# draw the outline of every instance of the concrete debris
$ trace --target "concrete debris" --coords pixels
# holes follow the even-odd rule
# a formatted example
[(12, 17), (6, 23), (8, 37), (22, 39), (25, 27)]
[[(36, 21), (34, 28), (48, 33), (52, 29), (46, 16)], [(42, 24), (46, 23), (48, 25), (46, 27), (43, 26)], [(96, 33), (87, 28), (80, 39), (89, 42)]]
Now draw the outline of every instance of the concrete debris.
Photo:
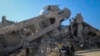
[(8, 20), (7, 21), (6, 16), (2, 16), (2, 22), (0, 24), (0, 56), (32, 56), (64, 56), (68, 55), (70, 56), (74, 56), (74, 52), (78, 50), (90, 49), (99, 48), (100, 48), (100, 31), (97, 29), (86, 23), (83, 18), (81, 14), (80, 13), (76, 14), (76, 16), (74, 18), (70, 19), (70, 25), (64, 26), (61, 25), (61, 21), (62, 22), (70, 17), (71, 13), (69, 9), (66, 8), (62, 10), (56, 5), (48, 5), (50, 6), (46, 6), (39, 16), (33, 18), (20, 22), (16, 23)]

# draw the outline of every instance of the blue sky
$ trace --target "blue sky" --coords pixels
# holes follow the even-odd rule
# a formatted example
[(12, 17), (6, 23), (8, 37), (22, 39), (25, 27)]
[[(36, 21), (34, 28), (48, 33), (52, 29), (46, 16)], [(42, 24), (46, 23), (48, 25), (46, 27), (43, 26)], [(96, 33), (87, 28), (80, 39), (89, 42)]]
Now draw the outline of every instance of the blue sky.
[[(17, 22), (28, 19), (33, 17), (38, 16), (42, 8), (48, 5), (59, 5), (59, 6), (61, 9), (66, 7), (70, 9), (71, 11), (71, 17), (69, 18), (75, 17), (76, 13), (81, 13), (84, 19), (84, 21), (85, 21), (89, 24), (95, 27), (96, 28), (100, 29), (100, 0), (0, 0), (0, 17), (4, 16), (3, 15), (7, 16), (7, 19), (14, 21), (18, 21)], [(64, 22), (64, 24), (67, 24), (67, 22)], [(0, 20), (1, 22), (1, 18)]]

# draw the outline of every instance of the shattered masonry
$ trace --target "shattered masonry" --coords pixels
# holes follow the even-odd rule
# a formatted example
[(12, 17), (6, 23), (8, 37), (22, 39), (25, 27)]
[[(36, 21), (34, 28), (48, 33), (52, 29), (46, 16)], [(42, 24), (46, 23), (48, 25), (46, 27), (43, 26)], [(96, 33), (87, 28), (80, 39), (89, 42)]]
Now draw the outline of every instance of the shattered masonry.
[[(54, 51), (56, 54), (58, 56), (58, 52), (55, 52), (56, 49), (57, 51), (56, 47), (59, 48), (60, 48), (60, 45), (68, 45), (72, 44), (74, 46), (75, 50), (91, 49), (95, 48), (99, 48), (100, 46), (100, 31), (97, 29), (96, 29), (90, 25), (85, 22), (84, 21), (84, 20), (81, 14), (79, 13), (72, 19), (70, 19), (70, 25), (66, 26), (61, 25), (60, 23), (66, 19), (68, 19), (70, 17), (71, 13), (69, 9), (65, 8), (63, 10), (59, 9), (57, 5), (51, 5), (44, 8), (45, 9), (47, 10), (47, 13), (44, 12), (40, 15), (36, 17), (20, 22), (16, 23), (8, 20), (7, 21), (6, 16), (2, 16), (2, 22), (0, 24), (0, 56), (6, 55), (10, 55), (12, 56), (17, 55), (15, 56), (20, 55), (20, 56), (22, 55), (41, 56), (51, 56), (49, 55), (54, 56), (51, 53)], [(27, 55), (27, 50), (29, 50), (29, 52)], [(49, 51), (52, 50), (52, 52)]]

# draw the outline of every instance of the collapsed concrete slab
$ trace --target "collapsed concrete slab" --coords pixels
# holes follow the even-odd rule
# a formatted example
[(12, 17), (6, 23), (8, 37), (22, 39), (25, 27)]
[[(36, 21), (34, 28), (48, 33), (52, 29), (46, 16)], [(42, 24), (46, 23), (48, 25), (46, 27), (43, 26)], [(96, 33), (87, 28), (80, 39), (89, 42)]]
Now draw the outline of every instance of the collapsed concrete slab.
[[(5, 16), (2, 17), (2, 22), (0, 24), (0, 53), (2, 56), (5, 55), (19, 55), (23, 54), (21, 55), (41, 56), (46, 56), (50, 55), (50, 50), (55, 52), (56, 49), (56, 51), (61, 48), (62, 45), (66, 45), (68, 46), (73, 45), (75, 50), (91, 49), (95, 48), (99, 48), (100, 46), (100, 31), (91, 26), (85, 22), (84, 21), (84, 20), (81, 14), (79, 13), (74, 17), (76, 18), (70, 19), (70, 25), (62, 27), (61, 22), (64, 20), (69, 18), (71, 13), (69, 9), (66, 8), (62, 10), (56, 5), (50, 5), (46, 7), (45, 6), (46, 13), (44, 12), (40, 15), (36, 17), (20, 22), (16, 23), (8, 20), (7, 21)], [(28, 54), (27, 52), (28, 50)]]

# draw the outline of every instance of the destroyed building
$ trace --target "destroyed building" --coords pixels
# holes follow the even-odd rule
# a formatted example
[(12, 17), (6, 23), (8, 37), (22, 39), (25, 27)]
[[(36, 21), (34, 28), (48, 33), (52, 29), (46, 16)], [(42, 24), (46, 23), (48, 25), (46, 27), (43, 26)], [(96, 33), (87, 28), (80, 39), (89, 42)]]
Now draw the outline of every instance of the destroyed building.
[(5, 56), (3, 55), (8, 56), (6, 55), (15, 56), (21, 55), (25, 56), (29, 55), (34, 56), (47, 56), (51, 54), (52, 52), (50, 54), (50, 50), (54, 51), (58, 49), (55, 48), (60, 48), (62, 44), (63, 45), (68, 45), (72, 44), (77, 52), (77, 50), (89, 49), (98, 48), (100, 47), (100, 31), (97, 29), (93, 27), (84, 21), (84, 19), (80, 13), (76, 14), (76, 16), (68, 21), (71, 23), (67, 26), (62, 26), (61, 23), (62, 22), (65, 20), (69, 19), (69, 18), (71, 14), (70, 10), (66, 8), (65, 7), (62, 11), (57, 5), (49, 5), (51, 6), (46, 6), (44, 9), (47, 11), (42, 12), (42, 14), (36, 17), (20, 22), (18, 22), (18, 23), (7, 20), (5, 16), (2, 16), (2, 20), (0, 24), (0, 56)]

